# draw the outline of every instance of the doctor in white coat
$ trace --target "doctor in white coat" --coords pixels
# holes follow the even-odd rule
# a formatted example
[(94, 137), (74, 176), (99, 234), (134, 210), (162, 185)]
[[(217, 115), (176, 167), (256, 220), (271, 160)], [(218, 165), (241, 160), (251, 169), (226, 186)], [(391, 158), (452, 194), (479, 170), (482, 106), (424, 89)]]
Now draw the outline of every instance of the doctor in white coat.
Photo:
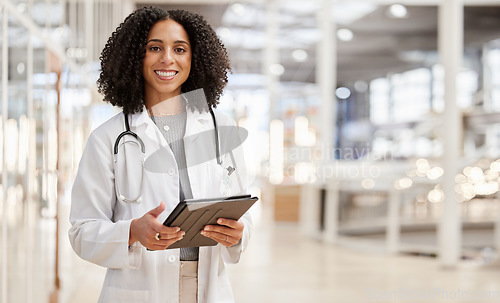
[[(207, 226), (202, 234), (219, 242), (216, 246), (200, 247), (197, 255), (194, 287), (184, 286), (183, 267), (179, 249), (165, 249), (182, 238), (185, 232), (175, 227), (165, 227), (162, 223), (179, 201), (181, 167), (170, 146), (153, 120), (154, 116), (185, 115), (185, 132), (182, 140), (189, 183), (193, 199), (245, 193), (245, 170), (235, 122), (231, 119), (216, 112), (215, 117), (218, 127), (230, 130), (219, 132), (222, 164), (217, 162), (214, 123), (208, 108), (215, 107), (227, 81), (227, 73), (230, 69), (225, 49), (210, 26), (198, 15), (183, 11), (165, 11), (152, 7), (139, 9), (126, 18), (109, 39), (101, 57), (101, 73), (98, 84), (104, 99), (124, 110), (93, 131), (88, 140), (73, 187), (69, 236), (73, 249), (81, 258), (107, 268), (106, 275), (99, 302), (215, 302), (235, 302), (224, 264), (237, 263), (249, 240), (251, 225), (250, 216), (246, 214), (238, 221), (220, 218), (217, 225)], [(118, 154), (114, 156), (114, 146), (118, 136), (125, 130), (126, 118), (130, 128), (144, 143), (144, 166), (141, 165), (141, 154), (134, 136), (124, 136), (119, 143)], [(204, 94), (185, 94), (182, 98), (181, 93), (196, 90)], [(230, 174), (228, 168), (237, 168)]]

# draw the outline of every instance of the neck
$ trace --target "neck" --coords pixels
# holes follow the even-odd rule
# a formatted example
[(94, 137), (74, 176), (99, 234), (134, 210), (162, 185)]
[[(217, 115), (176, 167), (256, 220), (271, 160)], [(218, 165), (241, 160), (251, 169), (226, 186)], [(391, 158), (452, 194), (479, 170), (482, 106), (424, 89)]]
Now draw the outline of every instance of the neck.
[(184, 98), (179, 95), (153, 104), (145, 104), (148, 111), (151, 116), (167, 116), (179, 114), (185, 112), (186, 108), (186, 102)]

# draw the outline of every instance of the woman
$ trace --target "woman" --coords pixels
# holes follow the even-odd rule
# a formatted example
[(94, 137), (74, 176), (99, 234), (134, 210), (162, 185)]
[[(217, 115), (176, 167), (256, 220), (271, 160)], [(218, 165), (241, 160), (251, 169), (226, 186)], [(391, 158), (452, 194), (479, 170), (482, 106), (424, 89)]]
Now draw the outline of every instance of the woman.
[[(101, 55), (101, 71), (97, 86), (107, 102), (124, 109), (121, 113), (113, 117), (92, 132), (88, 140), (73, 187), (69, 237), (74, 250), (81, 258), (108, 268), (99, 302), (234, 302), (224, 264), (237, 262), (249, 239), (251, 222), (247, 213), (238, 221), (220, 218), (217, 225), (206, 226), (201, 234), (218, 242), (216, 246), (194, 248), (166, 249), (181, 239), (185, 232), (176, 227), (167, 227), (161, 224), (182, 198), (202, 198), (243, 193), (242, 180), (245, 174), (240, 147), (233, 150), (223, 147), (220, 157), (216, 157), (211, 109), (215, 107), (227, 81), (227, 74), (230, 68), (226, 50), (212, 29), (201, 16), (181, 10), (168, 12), (153, 7), (140, 9), (129, 15), (110, 37)], [(128, 135), (119, 139), (115, 161), (114, 143), (127, 126), (139, 136), (145, 147), (145, 160), (143, 169), (136, 148), (138, 140)], [(218, 127), (235, 128), (234, 120), (216, 112), (215, 117)], [(231, 132), (222, 132), (219, 138), (221, 145), (237, 145)]]

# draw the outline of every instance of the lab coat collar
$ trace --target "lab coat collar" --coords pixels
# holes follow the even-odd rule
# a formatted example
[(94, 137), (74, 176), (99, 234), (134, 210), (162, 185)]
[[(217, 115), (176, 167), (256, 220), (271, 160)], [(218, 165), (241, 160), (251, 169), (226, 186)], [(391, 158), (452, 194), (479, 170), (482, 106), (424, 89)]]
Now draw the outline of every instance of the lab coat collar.
[(193, 137), (197, 134), (207, 131), (213, 128), (212, 118), (209, 112), (204, 111), (200, 113), (199, 111), (187, 108), (187, 115), (186, 130), (185, 137), (190, 138), (188, 137)]
[(143, 108), (141, 112), (133, 114), (132, 117), (131, 125), (134, 125), (136, 128), (141, 126), (145, 124), (147, 125), (151, 125), (153, 122), (149, 116), (148, 112), (145, 106), (143, 106)]

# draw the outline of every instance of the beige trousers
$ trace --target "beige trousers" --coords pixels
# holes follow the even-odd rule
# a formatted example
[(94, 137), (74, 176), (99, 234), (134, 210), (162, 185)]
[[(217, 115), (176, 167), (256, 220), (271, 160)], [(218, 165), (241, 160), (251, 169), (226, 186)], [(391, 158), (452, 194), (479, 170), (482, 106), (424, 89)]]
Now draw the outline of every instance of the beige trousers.
[(197, 292), (198, 280), (197, 275), (198, 265), (198, 261), (180, 261), (180, 279), (179, 284), (180, 288), (179, 293), (179, 303), (197, 303)]

